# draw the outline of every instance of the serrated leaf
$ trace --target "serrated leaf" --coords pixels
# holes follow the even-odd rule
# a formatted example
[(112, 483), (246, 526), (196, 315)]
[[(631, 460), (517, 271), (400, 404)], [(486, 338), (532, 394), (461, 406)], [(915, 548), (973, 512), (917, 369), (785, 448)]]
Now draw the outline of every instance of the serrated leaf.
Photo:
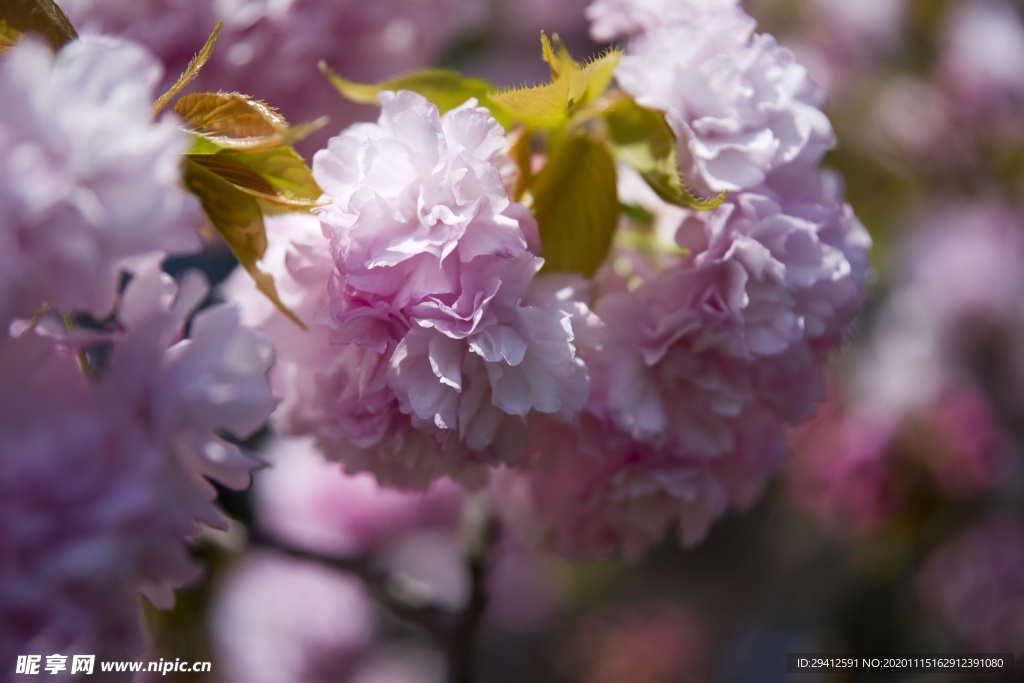
[(260, 270), (258, 264), (267, 249), (266, 230), (261, 209), (256, 199), (243, 191), (217, 173), (196, 161), (203, 157), (186, 157), (184, 164), (184, 184), (198, 198), (209, 221), (221, 236), (239, 263), (253, 278), (259, 290), (284, 314), (302, 328), (307, 328), (288, 307), (280, 300), (272, 276)]
[(582, 72), (578, 77), (578, 83), (583, 86), (583, 90), (578, 96), (578, 105), (582, 106), (595, 101), (603, 94), (611, 82), (613, 75), (622, 55), (621, 51), (617, 49), (610, 49), (584, 63), (581, 68)]
[[(545, 32), (541, 30), (542, 55), (542, 59), (549, 64), (552, 80), (557, 79), (561, 70), (562, 63), (560, 55), (556, 53), (551, 41)], [(556, 33), (555, 40), (564, 48)], [(564, 54), (568, 54), (567, 49)]]
[(342, 95), (353, 102), (375, 105), (379, 104), (376, 94), (382, 90), (396, 91), (405, 90), (416, 92), (438, 107), (439, 113), (443, 114), (461, 105), (471, 98), (484, 99), (495, 87), (485, 80), (464, 77), (454, 71), (443, 69), (427, 69), (406, 74), (375, 84), (366, 84), (356, 83), (343, 78), (321, 61), (320, 69)]
[(602, 113), (606, 122), (610, 149), (617, 158), (635, 168), (662, 200), (678, 206), (704, 210), (714, 209), (724, 200), (726, 192), (708, 201), (695, 196), (687, 189), (679, 172), (676, 153), (676, 137), (662, 112), (644, 107), (627, 97), (622, 97), (604, 109)]
[(6, 47), (13, 44), (22, 33), (38, 33), (56, 50), (68, 42), (77, 38), (78, 35), (67, 16), (53, 0), (1, 0), (0, 5), (0, 46)]
[(573, 59), (563, 41), (555, 33), (550, 40), (542, 30), (541, 34), (543, 59), (550, 64), (553, 81), (563, 76), (569, 80), (569, 85), (567, 95), (573, 107), (584, 106), (596, 100), (606, 89), (610, 83), (615, 69), (621, 56), (621, 51), (617, 49), (607, 49), (599, 55), (580, 63)]
[(224, 23), (219, 21), (216, 25), (205, 43), (198, 53), (191, 59), (185, 70), (168, 90), (156, 100), (153, 106), (153, 117), (157, 115), (176, 94), (195, 78), (212, 55), (217, 38)]
[(273, 108), (263, 102), (238, 93), (213, 93), (206, 92), (183, 95), (175, 104), (174, 111), (183, 121), (186, 129), (195, 135), (203, 137), (221, 148), (240, 150), (263, 150), (292, 143), (326, 124), (326, 119), (319, 119), (313, 122), (293, 127)]
[(530, 87), (514, 88), (492, 94), (487, 101), (498, 108), (509, 118), (532, 128), (553, 128), (564, 123), (574, 111), (596, 100), (606, 89), (621, 55), (619, 50), (609, 50), (590, 61), (583, 63), (576, 62), (556, 34), (551, 41), (543, 31), (541, 37), (543, 58), (551, 66), (552, 82)]
[(554, 82), (536, 86), (510, 89), (488, 96), (488, 104), (497, 109), (507, 118), (523, 124), (530, 128), (553, 128), (567, 121), (569, 112), (568, 101), (568, 79), (560, 79)]
[(302, 158), (289, 146), (253, 152), (242, 152), (224, 149), (212, 154), (195, 154), (185, 155), (188, 159), (214, 173), (246, 194), (273, 205), (293, 209), (307, 209), (318, 205), (322, 192)]
[(619, 207), (616, 192), (616, 174), (614, 161), (605, 145), (586, 135), (577, 135), (568, 139), (549, 159), (534, 181), (532, 210), (538, 221), (541, 241), (541, 255), (545, 260), (544, 269), (548, 271), (580, 273), (588, 277), (594, 273), (607, 256), (618, 221)]

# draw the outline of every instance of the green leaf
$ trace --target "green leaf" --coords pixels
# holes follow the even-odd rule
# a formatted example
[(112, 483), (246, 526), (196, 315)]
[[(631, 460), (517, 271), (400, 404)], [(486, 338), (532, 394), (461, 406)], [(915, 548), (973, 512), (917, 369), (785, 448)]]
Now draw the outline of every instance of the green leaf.
[(274, 187), (277, 200), (267, 200), (277, 204), (310, 207), (320, 205), (320, 198), (324, 193), (316, 182), (309, 168), (301, 156), (290, 147), (279, 147), (271, 149), (258, 151), (239, 155), (244, 164), (250, 169), (258, 173)]
[(665, 201), (678, 206), (704, 210), (714, 209), (724, 200), (726, 192), (710, 200), (699, 199), (686, 188), (678, 169), (676, 153), (676, 139), (662, 112), (644, 107), (623, 96), (602, 111), (606, 123), (610, 149), (617, 158), (635, 168), (654, 191)]
[(205, 159), (209, 157), (186, 157), (184, 165), (184, 183), (189, 190), (197, 196), (210, 222), (223, 239), (240, 264), (254, 280), (259, 290), (284, 314), (302, 328), (307, 328), (279, 298), (272, 276), (259, 269), (258, 264), (267, 249), (266, 231), (261, 209), (257, 200), (213, 170), (199, 163), (197, 159)]
[(241, 152), (233, 150), (221, 150), (212, 154), (188, 154), (186, 158), (215, 174), (238, 189), (252, 197), (277, 206), (294, 209), (306, 209), (318, 206), (322, 192), (301, 157), (289, 146), (254, 152)]
[(191, 134), (191, 145), (188, 151), (189, 154), (213, 154), (225, 149), (220, 146), (200, 135)]
[(263, 102), (238, 93), (213, 93), (205, 92), (184, 95), (175, 104), (174, 111), (183, 121), (187, 130), (210, 141), (218, 147), (239, 150), (263, 150), (292, 143), (324, 125), (326, 118), (292, 128), (274, 108)]
[(443, 114), (461, 105), (471, 98), (483, 99), (496, 88), (484, 79), (466, 78), (454, 71), (443, 69), (431, 69), (414, 72), (375, 84), (360, 84), (345, 79), (330, 69), (325, 62), (320, 62), (320, 68), (337, 90), (346, 98), (356, 103), (378, 105), (377, 93), (383, 90), (409, 90), (419, 94), (438, 107), (439, 113)]
[(616, 190), (616, 174), (614, 161), (605, 145), (586, 135), (578, 135), (569, 138), (549, 159), (534, 181), (532, 210), (538, 221), (541, 240), (541, 256), (545, 258), (544, 269), (548, 271), (575, 272), (590, 277), (606, 258), (618, 222), (619, 208)]
[(177, 93), (193, 80), (212, 55), (217, 38), (222, 28), (223, 22), (218, 22), (202, 48), (190, 61), (185, 70), (168, 90), (156, 100), (153, 106), (153, 116), (155, 117)]
[(0, 5), (0, 48), (10, 47), (24, 33), (35, 33), (41, 35), (55, 50), (72, 40), (76, 39), (78, 35), (67, 16), (53, 0), (1, 0)]

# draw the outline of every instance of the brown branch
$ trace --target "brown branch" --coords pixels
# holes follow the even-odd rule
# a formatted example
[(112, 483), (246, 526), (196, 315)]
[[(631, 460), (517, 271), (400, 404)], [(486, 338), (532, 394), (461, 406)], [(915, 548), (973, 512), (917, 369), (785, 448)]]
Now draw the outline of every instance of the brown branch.
[(463, 529), (467, 568), (470, 582), (470, 592), (466, 605), (458, 612), (436, 603), (410, 589), (401, 575), (376, 566), (364, 558), (334, 556), (285, 545), (255, 525), (250, 531), (250, 546), (264, 547), (291, 557), (323, 564), (358, 577), (385, 609), (402, 619), (422, 628), (445, 647), (449, 664), (448, 683), (474, 683), (477, 642), (488, 604), (487, 584), (494, 548), (500, 536), (500, 523), (485, 499), (473, 497), (467, 500), (464, 509)]

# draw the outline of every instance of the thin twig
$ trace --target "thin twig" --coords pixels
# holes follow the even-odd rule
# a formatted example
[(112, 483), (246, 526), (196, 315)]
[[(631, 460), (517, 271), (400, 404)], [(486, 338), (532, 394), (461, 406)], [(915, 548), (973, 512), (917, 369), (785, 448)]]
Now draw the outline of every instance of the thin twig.
[(442, 643), (446, 642), (458, 615), (446, 608), (414, 594), (398, 576), (384, 569), (373, 565), (362, 558), (353, 558), (327, 555), (284, 545), (257, 528), (250, 532), (250, 545), (268, 548), (289, 556), (329, 566), (358, 577), (380, 602), (383, 607), (398, 617), (422, 628)]
[(467, 568), (470, 581), (470, 595), (464, 608), (456, 613), (412, 589), (401, 575), (374, 565), (363, 558), (333, 556), (285, 545), (256, 526), (250, 532), (250, 545), (268, 548), (289, 556), (326, 565), (358, 577), (380, 602), (383, 607), (398, 617), (422, 628), (446, 648), (449, 665), (448, 683), (474, 683), (477, 641), (488, 605), (487, 585), (493, 550), (500, 536), (500, 524), (486, 500), (474, 497), (467, 500), (464, 509), (464, 536)]

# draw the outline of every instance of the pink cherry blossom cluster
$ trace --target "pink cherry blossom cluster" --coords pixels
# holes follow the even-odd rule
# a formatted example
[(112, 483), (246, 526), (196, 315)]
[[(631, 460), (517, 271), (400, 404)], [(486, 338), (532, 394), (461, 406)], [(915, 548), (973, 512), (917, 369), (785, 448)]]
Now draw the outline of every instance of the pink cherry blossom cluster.
[(827, 354), (839, 343), (866, 285), (869, 237), (844, 201), (837, 177), (818, 168), (834, 138), (819, 93), (789, 52), (753, 30), (753, 22), (732, 2), (721, 0), (666, 12), (643, 3), (594, 3), (594, 36), (605, 40), (628, 31), (633, 37), (616, 75), (623, 88), (645, 105), (663, 110), (678, 139), (681, 170), (697, 191), (731, 191), (725, 203), (711, 213), (678, 209), (635, 187), (635, 176), (621, 170), (622, 198), (650, 213), (671, 247), (655, 264), (634, 249), (617, 245), (593, 280), (562, 274), (539, 274), (539, 235), (529, 210), (509, 198), (504, 132), (489, 112), (472, 101), (445, 114), (413, 92), (382, 92), (380, 120), (347, 128), (314, 157), (314, 175), (326, 193), (318, 220), (297, 216), (273, 220), (266, 264), (287, 303), (314, 329), (305, 336), (269, 306), (240, 275), (227, 286), (247, 322), (263, 329), (279, 351), (271, 381), (283, 404), (274, 421), (287, 433), (313, 435), (327, 455), (342, 460), (350, 472), (372, 471), (385, 484), (422, 487), (442, 474), (476, 485), (497, 465), (523, 470), (506, 482), (535, 519), (531, 523), (565, 555), (643, 554), (674, 522), (685, 545), (698, 542), (716, 516), (752, 501), (784, 455), (784, 428), (807, 419), (823, 396), (822, 367)]
[(569, 417), (580, 410), (587, 393), (587, 377), (581, 360), (576, 357), (571, 319), (582, 307), (532, 286), (542, 262), (529, 247), (537, 244), (537, 224), (525, 206), (509, 201), (498, 166), (504, 142), (504, 131), (485, 109), (467, 106), (439, 117), (436, 108), (414, 92), (384, 93), (379, 124), (354, 124), (314, 157), (314, 175), (332, 201), (320, 211), (320, 222), (299, 215), (280, 219), (281, 227), (271, 226), (271, 239), (286, 232), (290, 245), (266, 258), (288, 302), (296, 301), (299, 314), (323, 324), (312, 340), (283, 324), (241, 276), (231, 283), (248, 320), (261, 326), (279, 347), (279, 364), (272, 375), (285, 404), (278, 418), (288, 431), (313, 434), (354, 471), (373, 470), (384, 483), (421, 487), (443, 472), (469, 483), (482, 482), (488, 466), (522, 459), (526, 415), (535, 412)]
[[(0, 506), (0, 663), (6, 668), (16, 655), (82, 647), (122, 652), (140, 639), (139, 594), (162, 608), (173, 603), (173, 590), (200, 574), (184, 542), (200, 533), (196, 523), (223, 527), (210, 479), (238, 489), (247, 486), (254, 462), (224, 436), (246, 438), (261, 426), (275, 405), (266, 377), (274, 352), (257, 333), (240, 325), (238, 312), (226, 305), (211, 307), (191, 317), (210, 291), (203, 275), (187, 274), (179, 284), (159, 269), (164, 255), (197, 249), (198, 206), (180, 185), (179, 160), (189, 141), (172, 117), (152, 121), (153, 89), (162, 71), (154, 57), (138, 45), (111, 39), (87, 38), (71, 42), (55, 55), (29, 37), (0, 58), (0, 166), (4, 180), (0, 190)], [(118, 282), (130, 273), (126, 288)]]
[(838, 343), (861, 298), (867, 277), (868, 235), (845, 202), (836, 176), (817, 167), (833, 138), (820, 93), (790, 54), (769, 36), (753, 33), (754, 23), (733, 1), (710, 0), (681, 3), (595, 1), (589, 10), (596, 39), (630, 35), (629, 46), (616, 73), (620, 85), (641, 103), (664, 111), (678, 139), (677, 149), (684, 176), (698, 191), (730, 191), (723, 205), (710, 212), (682, 211), (666, 205), (651, 194), (629, 190), (628, 197), (654, 216), (656, 232), (676, 251), (656, 264), (626, 248), (617, 247), (596, 279), (590, 305), (603, 324), (595, 343), (582, 342), (579, 350), (592, 379), (583, 429), (577, 435), (539, 436), (540, 466), (534, 480), (535, 504), (547, 519), (557, 548), (571, 555), (643, 553), (674, 523), (684, 545), (694, 544), (725, 510), (750, 504), (784, 455), (784, 427), (808, 419), (823, 396), (823, 360)]

